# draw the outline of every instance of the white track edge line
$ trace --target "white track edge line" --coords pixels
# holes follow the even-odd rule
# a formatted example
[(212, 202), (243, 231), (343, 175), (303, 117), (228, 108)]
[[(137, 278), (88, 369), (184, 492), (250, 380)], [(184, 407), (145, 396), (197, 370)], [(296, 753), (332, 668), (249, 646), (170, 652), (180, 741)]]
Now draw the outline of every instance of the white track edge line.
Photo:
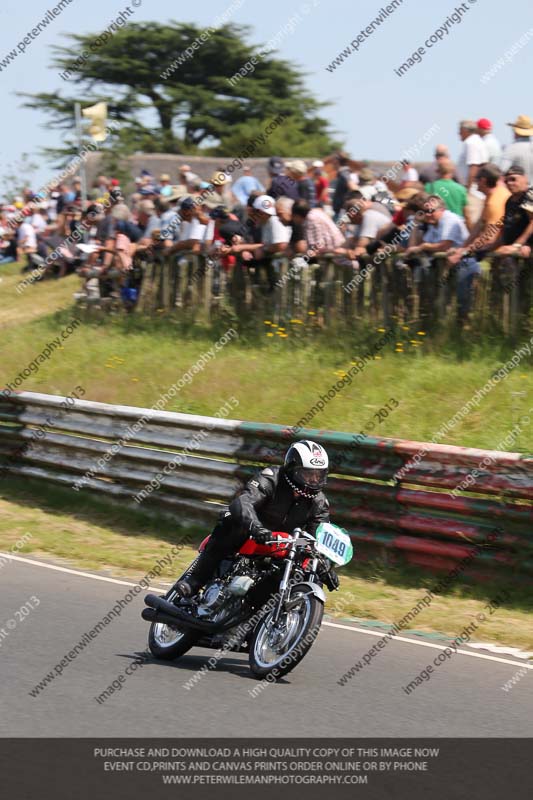
[[(111, 578), (81, 571), (50, 564), (23, 557), (13, 555), (13, 554), (0, 552), (0, 557), (6, 557), (12, 560), (62, 572), (92, 579), (132, 587), (138, 585), (138, 583)], [(150, 588), (159, 589), (164, 590), (160, 587), (150, 584)]]
[[(87, 578), (131, 587), (138, 584), (106, 577), (58, 566), (49, 564), (31, 559), (0, 552), (0, 557), (6, 557), (12, 560)], [(525, 663), (488, 655), (461, 650), (457, 650), (457, 654), (523, 667), (533, 671), (533, 665), (529, 665)], [(354, 626), (344, 625), (338, 623), (324, 622), (323, 624), (329, 627), (358, 632), (363, 634), (381, 638), (384, 634), (383, 632), (371, 631)], [(393, 636), (392, 640), (400, 641), (424, 647), (428, 647), (433, 649), (446, 650), (447, 646), (420, 641), (401, 636)], [(152, 588), (156, 589), (161, 588), (153, 586)]]

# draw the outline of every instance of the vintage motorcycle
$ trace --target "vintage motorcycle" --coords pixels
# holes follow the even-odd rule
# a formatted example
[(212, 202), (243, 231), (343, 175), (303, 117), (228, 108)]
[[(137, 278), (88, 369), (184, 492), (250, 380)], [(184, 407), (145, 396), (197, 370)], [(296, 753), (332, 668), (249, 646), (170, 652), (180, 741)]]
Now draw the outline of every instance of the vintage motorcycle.
[[(261, 679), (271, 676), (277, 680), (291, 671), (306, 655), (320, 630), (326, 597), (322, 587), (323, 582), (331, 590), (337, 588), (338, 582), (332, 572), (332, 563), (342, 567), (352, 559), (353, 549), (350, 538), (344, 530), (328, 522), (319, 525), (314, 536), (296, 527), (292, 533), (273, 532), (271, 540), (263, 545), (249, 538), (236, 554), (220, 563), (213, 578), (192, 598), (182, 599), (173, 586), (164, 597), (148, 594), (145, 598), (146, 607), (142, 613), (143, 619), (150, 622), (149, 647), (155, 658), (169, 660), (181, 657), (194, 646), (212, 648), (222, 652), (248, 652), (251, 672)], [(179, 580), (183, 580), (194, 566), (195, 560)], [(199, 547), (200, 552), (206, 547), (208, 536)]]

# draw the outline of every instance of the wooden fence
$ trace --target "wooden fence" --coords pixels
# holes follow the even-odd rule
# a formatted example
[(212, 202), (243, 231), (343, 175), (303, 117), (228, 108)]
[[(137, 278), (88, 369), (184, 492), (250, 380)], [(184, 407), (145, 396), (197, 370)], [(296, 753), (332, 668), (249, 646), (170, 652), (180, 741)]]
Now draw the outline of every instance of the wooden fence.
[[(295, 317), (306, 321), (310, 313), (325, 327), (341, 319), (350, 323), (365, 320), (388, 327), (394, 319), (404, 323), (416, 322), (430, 332), (436, 322), (456, 316), (456, 270), (447, 268), (445, 254), (437, 255), (428, 271), (404, 263), (400, 256), (392, 256), (379, 261), (377, 257), (363, 259), (360, 280), (350, 264), (343, 266), (332, 256), (323, 256), (310, 263), (296, 268), (287, 258), (278, 257), (259, 268), (251, 268), (239, 261), (230, 275), (220, 268), (217, 261), (189, 253), (168, 257), (162, 252), (153, 250), (138, 260), (145, 270), (139, 306), (143, 312), (154, 313), (160, 310), (186, 310), (209, 317), (223, 306), (229, 307), (239, 315), (262, 313), (278, 323)], [(529, 325), (533, 294), (533, 260), (510, 257), (494, 257), (485, 263), (473, 297), (473, 316), (476, 321), (493, 320), (511, 335)]]
[[(278, 464), (295, 431), (288, 427), (206, 417), (85, 401), (28, 392), (10, 395), (0, 393), (0, 474), (34, 478), (73, 488), (73, 492), (97, 491), (130, 504), (142, 495), (146, 507), (169, 511), (179, 518), (197, 520), (204, 530), (259, 465)], [(348, 529), (357, 551), (364, 556), (377, 553), (403, 557), (422, 567), (440, 570), (459, 568), (478, 577), (492, 575), (495, 570), (511, 570), (525, 577), (533, 573), (533, 456), (381, 438), (356, 436), (346, 433), (299, 429), (297, 438), (311, 438), (326, 446), (333, 464), (327, 490), (333, 521)], [(467, 490), (455, 495), (454, 489), (476, 469), (480, 471)], [(149, 491), (150, 481), (159, 488)]]

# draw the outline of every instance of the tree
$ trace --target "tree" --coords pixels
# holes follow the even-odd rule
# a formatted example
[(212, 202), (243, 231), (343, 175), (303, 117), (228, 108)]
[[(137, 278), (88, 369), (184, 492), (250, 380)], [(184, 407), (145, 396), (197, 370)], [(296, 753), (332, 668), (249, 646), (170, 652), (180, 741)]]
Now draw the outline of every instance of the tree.
[(10, 199), (15, 196), (22, 195), (23, 189), (31, 185), (33, 173), (38, 169), (38, 165), (30, 160), (30, 156), (26, 153), (22, 153), (19, 159), (12, 163), (8, 164), (6, 169), (0, 178), (0, 191), (3, 196)]
[[(318, 102), (305, 87), (303, 73), (289, 62), (266, 55), (256, 58), (262, 47), (247, 43), (248, 27), (231, 24), (205, 30), (191, 24), (174, 22), (166, 24), (142, 22), (128, 24), (95, 49), (95, 34), (69, 34), (70, 46), (55, 46), (53, 65), (76, 90), (75, 96), (64, 97), (61, 93), (22, 94), (26, 107), (41, 109), (52, 116), (50, 127), (65, 131), (67, 138), (63, 149), (46, 151), (48, 155), (66, 157), (73, 154), (74, 142), (68, 136), (73, 127), (73, 108), (76, 101), (88, 106), (99, 100), (107, 100), (110, 116), (120, 122), (120, 131), (116, 135), (124, 151), (186, 153), (210, 152), (229, 155), (235, 141), (243, 138), (250, 126), (259, 128), (281, 112), (287, 117), (287, 130), (291, 131), (293, 153), (300, 153), (309, 136), (315, 136), (321, 152), (333, 150), (337, 143), (331, 140), (327, 121), (318, 114), (325, 104)], [(241, 77), (245, 64), (252, 65), (253, 71)], [(147, 120), (154, 115), (158, 124), (152, 127)]]

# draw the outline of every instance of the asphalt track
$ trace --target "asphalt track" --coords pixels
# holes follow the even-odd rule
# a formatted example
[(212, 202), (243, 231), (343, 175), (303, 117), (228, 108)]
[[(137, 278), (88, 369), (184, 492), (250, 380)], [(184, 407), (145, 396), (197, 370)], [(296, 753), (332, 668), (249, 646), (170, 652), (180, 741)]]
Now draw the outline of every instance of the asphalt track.
[[(437, 645), (394, 640), (344, 686), (337, 685), (338, 678), (377, 641), (377, 637), (344, 623), (324, 626), (315, 645), (299, 667), (278, 684), (268, 686), (255, 699), (249, 693), (258, 683), (248, 670), (247, 656), (230, 654), (189, 691), (183, 686), (214, 652), (197, 647), (176, 663), (149, 661), (128, 678), (122, 687), (101, 705), (95, 700), (146, 646), (148, 624), (140, 620), (144, 592), (135, 597), (113, 621), (35, 698), (28, 693), (134, 584), (99, 580), (75, 572), (54, 570), (17, 558), (0, 568), (0, 626), (5, 632), (0, 641), (0, 736), (83, 737), (112, 736), (164, 736), (210, 737), (219, 736), (490, 737), (524, 737), (533, 736), (533, 672), (529, 672), (507, 693), (500, 688), (526, 663), (510, 656), (497, 658), (484, 652), (483, 658), (454, 655), (409, 696), (401, 689), (439, 655)], [(39, 599), (40, 605), (9, 631), (6, 624), (33, 594)]]

